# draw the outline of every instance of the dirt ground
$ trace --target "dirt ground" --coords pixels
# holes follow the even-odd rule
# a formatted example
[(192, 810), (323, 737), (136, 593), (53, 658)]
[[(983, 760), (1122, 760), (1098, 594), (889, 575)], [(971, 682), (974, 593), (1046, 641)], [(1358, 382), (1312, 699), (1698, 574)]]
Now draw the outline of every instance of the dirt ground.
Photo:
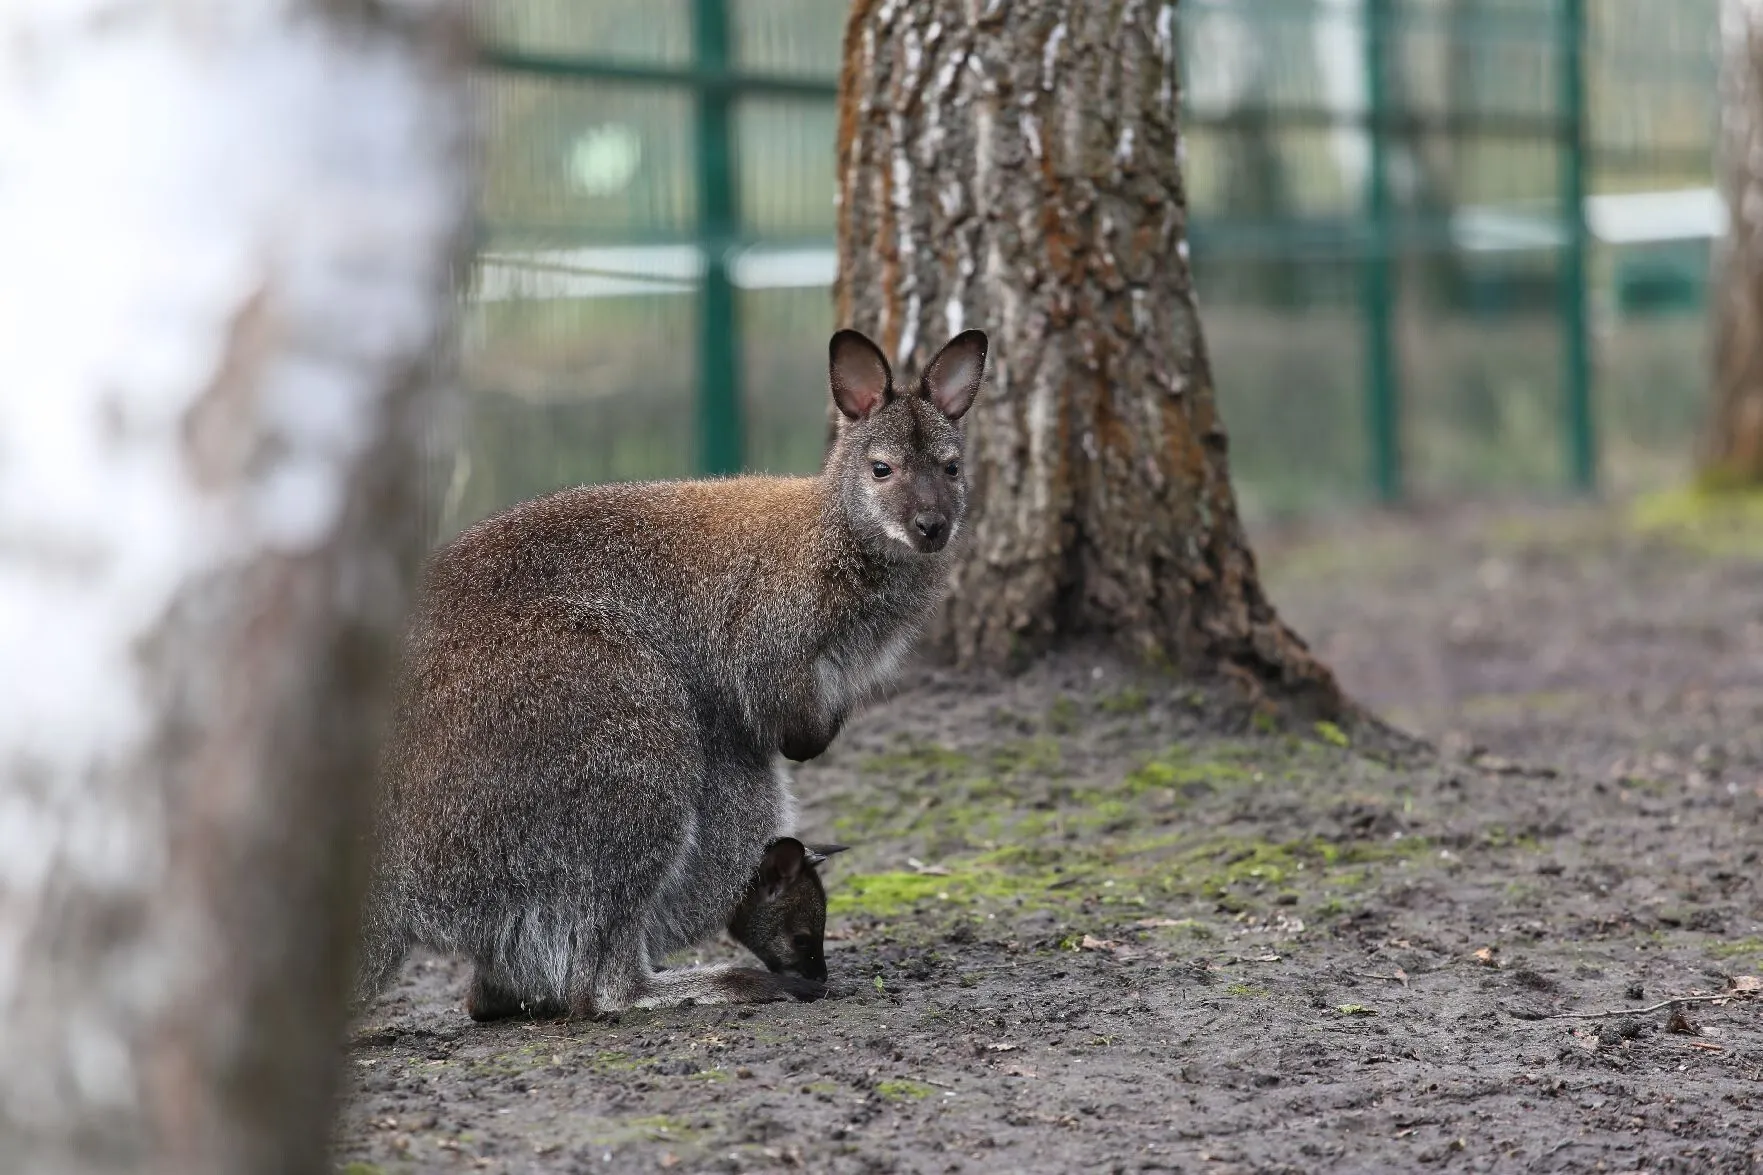
[[(1257, 538), (1274, 599), (1365, 704), (1441, 747), (1439, 759), (1378, 760), (1334, 729), (1223, 729), (1215, 696), (1096, 656), (1069, 655), (1012, 681), (918, 673), (900, 695), (853, 723), (825, 759), (797, 772), (807, 832), (855, 846), (829, 867), (832, 997), (816, 1004), (637, 1012), (610, 1022), (472, 1024), (462, 1011), (463, 967), (420, 957), (357, 1032), (336, 1163), (351, 1175), (413, 1171), (578, 1172), (676, 1170), (861, 1172), (1100, 1171), (1748, 1171), (1763, 1169), (1763, 1005), (1741, 993), (1763, 969), (1758, 823), (1763, 784), (1763, 517), (1710, 525), (1690, 510), (1657, 509), (1649, 532), (1624, 510), (1530, 509), (1377, 517)], [(1652, 1012), (1659, 1000), (1716, 996)]]

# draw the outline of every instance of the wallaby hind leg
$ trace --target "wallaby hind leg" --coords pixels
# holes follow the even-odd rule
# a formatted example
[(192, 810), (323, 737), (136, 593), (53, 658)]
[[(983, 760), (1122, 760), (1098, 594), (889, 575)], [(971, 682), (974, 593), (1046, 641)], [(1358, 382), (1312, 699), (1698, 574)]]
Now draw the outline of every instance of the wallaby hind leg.
[(628, 940), (609, 944), (590, 959), (582, 958), (572, 976), (570, 1015), (588, 1018), (632, 1008), (654, 1008), (691, 1004), (720, 1004), (766, 1002), (792, 998), (810, 1002), (825, 995), (824, 983), (758, 969), (722, 965), (654, 971), (650, 964), (641, 932)]
[(651, 973), (644, 984), (644, 993), (631, 1005), (642, 1009), (688, 1004), (722, 1004), (767, 1002), (791, 999), (807, 1002), (821, 999), (826, 993), (825, 984), (816, 981), (754, 968), (720, 965), (708, 967), (671, 969)]

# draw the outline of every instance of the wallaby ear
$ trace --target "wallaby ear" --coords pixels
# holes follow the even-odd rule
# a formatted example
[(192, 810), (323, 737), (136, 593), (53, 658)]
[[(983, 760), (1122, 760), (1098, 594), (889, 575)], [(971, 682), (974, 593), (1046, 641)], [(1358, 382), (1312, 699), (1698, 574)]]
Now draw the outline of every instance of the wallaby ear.
[(833, 400), (843, 415), (852, 420), (864, 420), (893, 395), (891, 371), (883, 353), (869, 338), (854, 330), (844, 329), (833, 334), (829, 346), (829, 375)]
[(921, 393), (933, 402), (943, 415), (952, 420), (958, 419), (966, 413), (979, 389), (983, 377), (989, 342), (985, 333), (975, 328), (958, 334), (943, 347), (925, 369), (921, 382)]
[(807, 862), (807, 851), (802, 843), (795, 838), (783, 837), (768, 843), (759, 873), (760, 884), (768, 896), (776, 897), (799, 878)]
[(831, 856), (841, 852), (847, 851), (849, 846), (834, 844), (812, 844), (805, 846), (806, 852), (806, 860), (809, 865), (817, 867), (824, 863)]

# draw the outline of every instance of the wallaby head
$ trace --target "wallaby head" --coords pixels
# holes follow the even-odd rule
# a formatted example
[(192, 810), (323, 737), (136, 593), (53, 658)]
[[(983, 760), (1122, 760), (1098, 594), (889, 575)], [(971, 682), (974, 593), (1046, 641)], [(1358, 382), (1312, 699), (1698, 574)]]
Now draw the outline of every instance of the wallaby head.
[(755, 880), (727, 922), (731, 935), (761, 960), (770, 971), (790, 973), (823, 983), (828, 976), (824, 956), (826, 895), (816, 869), (830, 856), (846, 849), (841, 845), (805, 845), (795, 838), (783, 837), (769, 842)]
[(948, 342), (925, 369), (916, 387), (905, 393), (896, 390), (890, 366), (879, 348), (859, 331), (841, 330), (832, 337), (829, 350), (831, 391), (842, 418), (829, 461), (829, 472), (837, 477), (848, 519), (865, 544), (899, 558), (941, 552), (960, 527), (967, 505), (962, 433), (957, 423), (972, 405), (984, 372), (988, 341), (983, 331), (967, 330)]

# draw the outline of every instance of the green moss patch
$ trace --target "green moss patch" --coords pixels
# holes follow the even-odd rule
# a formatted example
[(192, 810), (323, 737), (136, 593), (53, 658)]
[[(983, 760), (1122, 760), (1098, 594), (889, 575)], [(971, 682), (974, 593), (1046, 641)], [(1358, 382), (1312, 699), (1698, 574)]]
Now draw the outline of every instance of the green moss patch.
[(923, 1083), (907, 1079), (891, 1079), (878, 1082), (875, 1087), (876, 1094), (887, 1101), (898, 1103), (921, 1101), (935, 1092), (933, 1087)]
[(1722, 487), (1711, 483), (1694, 485), (1648, 495), (1635, 501), (1629, 513), (1629, 523), (1637, 532), (1666, 539), (1697, 553), (1716, 557), (1763, 558), (1763, 489), (1752, 487)]

